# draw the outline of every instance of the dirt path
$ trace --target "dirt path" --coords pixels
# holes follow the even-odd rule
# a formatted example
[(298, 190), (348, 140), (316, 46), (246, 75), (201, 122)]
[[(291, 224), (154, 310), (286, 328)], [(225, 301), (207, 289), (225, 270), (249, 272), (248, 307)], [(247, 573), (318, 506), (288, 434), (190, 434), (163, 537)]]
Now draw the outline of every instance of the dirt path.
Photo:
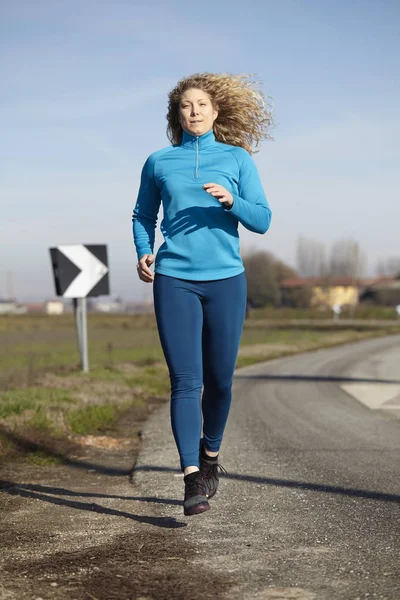
[[(135, 442), (121, 438), (105, 450), (88, 445), (80, 456), (71, 457), (68, 464), (55, 466), (37, 467), (20, 461), (0, 467), (0, 598), (14, 600), (73, 600), (182, 599), (219, 598), (229, 587), (229, 582), (218, 576), (204, 572), (191, 562), (195, 550), (179, 536), (174, 535), (174, 529), (187, 527), (186, 521), (168, 517), (168, 507), (180, 504), (181, 498), (159, 499), (139, 496), (131, 477), (137, 450)], [(161, 502), (166, 505), (166, 516), (157, 516), (155, 508)], [(204, 593), (204, 584), (210, 593)], [(125, 420), (123, 430), (129, 426)], [(214, 592), (217, 583), (219, 592)]]

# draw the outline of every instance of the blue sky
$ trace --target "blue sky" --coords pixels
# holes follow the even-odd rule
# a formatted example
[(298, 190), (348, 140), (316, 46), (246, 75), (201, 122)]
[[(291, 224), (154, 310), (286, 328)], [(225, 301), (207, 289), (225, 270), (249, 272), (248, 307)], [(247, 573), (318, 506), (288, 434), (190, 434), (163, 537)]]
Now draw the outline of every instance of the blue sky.
[[(396, 0), (339, 0), (221, 1), (207, 0), (197, 3), (174, 1), (4, 0), (0, 3), (0, 67), (2, 72), (0, 159), (0, 297), (6, 295), (7, 271), (13, 272), (14, 292), (18, 299), (54, 297), (48, 247), (70, 243), (108, 243), (112, 293), (143, 300), (151, 295), (151, 286), (137, 280), (130, 218), (136, 198), (141, 168), (148, 154), (169, 144), (165, 135), (167, 95), (178, 79), (198, 71), (252, 73), (274, 103), (274, 141), (264, 143), (255, 158), (274, 215), (269, 233), (260, 237), (241, 228), (241, 250), (265, 249), (295, 266), (297, 237), (301, 234), (329, 245), (341, 237), (354, 237), (367, 254), (369, 273), (374, 273), (377, 259), (400, 255), (400, 212), (399, 189), (400, 127), (399, 34), (400, 3)], [(157, 246), (163, 241), (158, 233)]]

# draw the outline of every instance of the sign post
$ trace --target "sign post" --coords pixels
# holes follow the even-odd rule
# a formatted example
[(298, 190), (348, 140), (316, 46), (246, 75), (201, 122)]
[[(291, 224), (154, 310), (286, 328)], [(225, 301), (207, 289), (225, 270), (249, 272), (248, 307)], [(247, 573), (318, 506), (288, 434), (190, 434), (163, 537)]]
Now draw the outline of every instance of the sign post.
[(73, 305), (79, 352), (82, 369), (85, 373), (89, 371), (88, 358), (87, 323), (87, 308), (86, 306), (87, 302), (86, 298), (73, 298)]
[(89, 368), (88, 355), (87, 314), (87, 297), (109, 295), (109, 287), (107, 245), (95, 245), (69, 244), (49, 249), (52, 263), (56, 294), (65, 298), (72, 298), (74, 311), (81, 366), (84, 372), (88, 372)]
[(332, 306), (333, 316), (333, 320), (335, 321), (339, 319), (341, 312), (341, 307), (339, 304), (335, 304)]

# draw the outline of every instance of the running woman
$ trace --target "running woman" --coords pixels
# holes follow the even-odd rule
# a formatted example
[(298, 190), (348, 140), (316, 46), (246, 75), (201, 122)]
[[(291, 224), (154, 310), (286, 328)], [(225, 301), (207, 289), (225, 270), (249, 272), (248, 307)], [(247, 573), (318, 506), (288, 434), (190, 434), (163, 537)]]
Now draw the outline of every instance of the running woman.
[[(261, 140), (269, 138), (268, 130), (272, 123), (272, 118), (261, 93), (246, 75), (203, 73), (181, 79), (169, 94), (167, 135), (172, 145), (151, 154), (144, 164), (137, 201), (133, 213), (133, 235), (138, 258), (137, 271), (142, 282), (153, 283), (154, 307), (160, 340), (169, 371), (171, 386), (171, 425), (184, 475), (185, 489), (183, 506), (185, 515), (194, 515), (209, 510), (209, 499), (217, 492), (219, 467), (218, 456), (230, 408), (232, 382), (245, 315), (247, 294), (245, 270), (240, 254), (238, 224), (255, 233), (264, 234), (270, 226), (271, 214), (256, 167), (251, 155)], [(164, 216), (160, 226), (164, 241), (155, 257), (153, 251), (158, 213), (162, 202)]]

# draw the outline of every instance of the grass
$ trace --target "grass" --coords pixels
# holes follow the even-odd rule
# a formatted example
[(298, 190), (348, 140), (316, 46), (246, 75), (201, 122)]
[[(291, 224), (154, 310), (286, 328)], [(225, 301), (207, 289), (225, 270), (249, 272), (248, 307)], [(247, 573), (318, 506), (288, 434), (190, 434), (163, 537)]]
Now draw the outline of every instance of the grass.
[(54, 426), (54, 422), (50, 419), (45, 408), (37, 406), (34, 413), (28, 424), (28, 426), (39, 432), (54, 435), (57, 433)]
[(71, 411), (67, 414), (67, 419), (72, 433), (83, 435), (95, 434), (107, 430), (112, 429), (117, 424), (118, 412), (114, 405), (95, 405), (82, 408), (77, 410)]
[[(54, 441), (103, 433), (117, 435), (118, 424), (125, 413), (132, 410), (143, 415), (153, 398), (168, 400), (170, 391), (169, 375), (161, 349), (154, 315), (90, 315), (88, 319), (90, 372), (85, 374), (80, 370), (74, 322), (70, 314), (59, 317), (37, 316), (0, 316), (0, 458), (12, 455), (16, 451), (13, 436), (34, 441), (45, 439), (50, 445)], [(378, 326), (367, 321), (358, 321), (352, 325), (320, 319), (309, 323), (310, 313), (266, 310), (253, 312), (251, 318), (245, 321), (237, 368), (277, 357), (391, 333), (400, 333), (400, 324), (382, 322)], [(61, 460), (56, 453), (43, 451), (28, 443), (26, 453), (36, 465), (55, 464)]]
[(153, 396), (165, 396), (169, 395), (170, 385), (169, 377), (165, 368), (157, 367), (153, 367), (151, 368), (145, 368), (140, 372), (126, 379), (126, 383), (130, 386), (135, 388), (139, 388)]
[(62, 458), (46, 452), (41, 450), (37, 450), (28, 453), (26, 457), (27, 461), (37, 466), (45, 466), (58, 465), (64, 462)]
[(51, 389), (33, 386), (28, 388), (8, 390), (0, 394), (0, 418), (3, 419), (11, 415), (20, 415), (25, 411), (31, 409), (37, 409), (41, 405), (51, 408), (64, 403), (70, 404), (76, 401), (67, 390)]
[[(12, 415), (18, 415), (22, 414), (25, 410), (31, 409), (35, 407), (35, 401), (28, 397), (18, 397), (10, 400), (6, 400), (2, 399), (0, 406), (0, 418), (4, 419)], [(21, 396), (21, 394), (17, 392), (16, 396)]]
[[(331, 310), (317, 310), (289, 308), (281, 308), (267, 307), (262, 309), (257, 309), (252, 312), (252, 319), (259, 319), (286, 320), (328, 320), (333, 320), (333, 314)], [(396, 320), (396, 314), (395, 307), (373, 306), (357, 306), (354, 312), (348, 308), (343, 308), (340, 319), (345, 319), (368, 320), (374, 319), (383, 320)]]
[[(239, 352), (236, 368), (247, 366), (258, 362), (291, 355), (302, 352), (306, 352), (322, 348), (327, 348), (350, 342), (376, 337), (389, 334), (393, 332), (390, 328), (383, 328), (380, 330), (366, 330), (362, 331), (350, 329), (335, 331), (314, 331), (298, 329), (290, 330), (275, 330), (271, 336), (265, 336), (262, 331), (256, 330), (249, 335), (244, 337)], [(400, 329), (396, 331), (400, 334)]]

